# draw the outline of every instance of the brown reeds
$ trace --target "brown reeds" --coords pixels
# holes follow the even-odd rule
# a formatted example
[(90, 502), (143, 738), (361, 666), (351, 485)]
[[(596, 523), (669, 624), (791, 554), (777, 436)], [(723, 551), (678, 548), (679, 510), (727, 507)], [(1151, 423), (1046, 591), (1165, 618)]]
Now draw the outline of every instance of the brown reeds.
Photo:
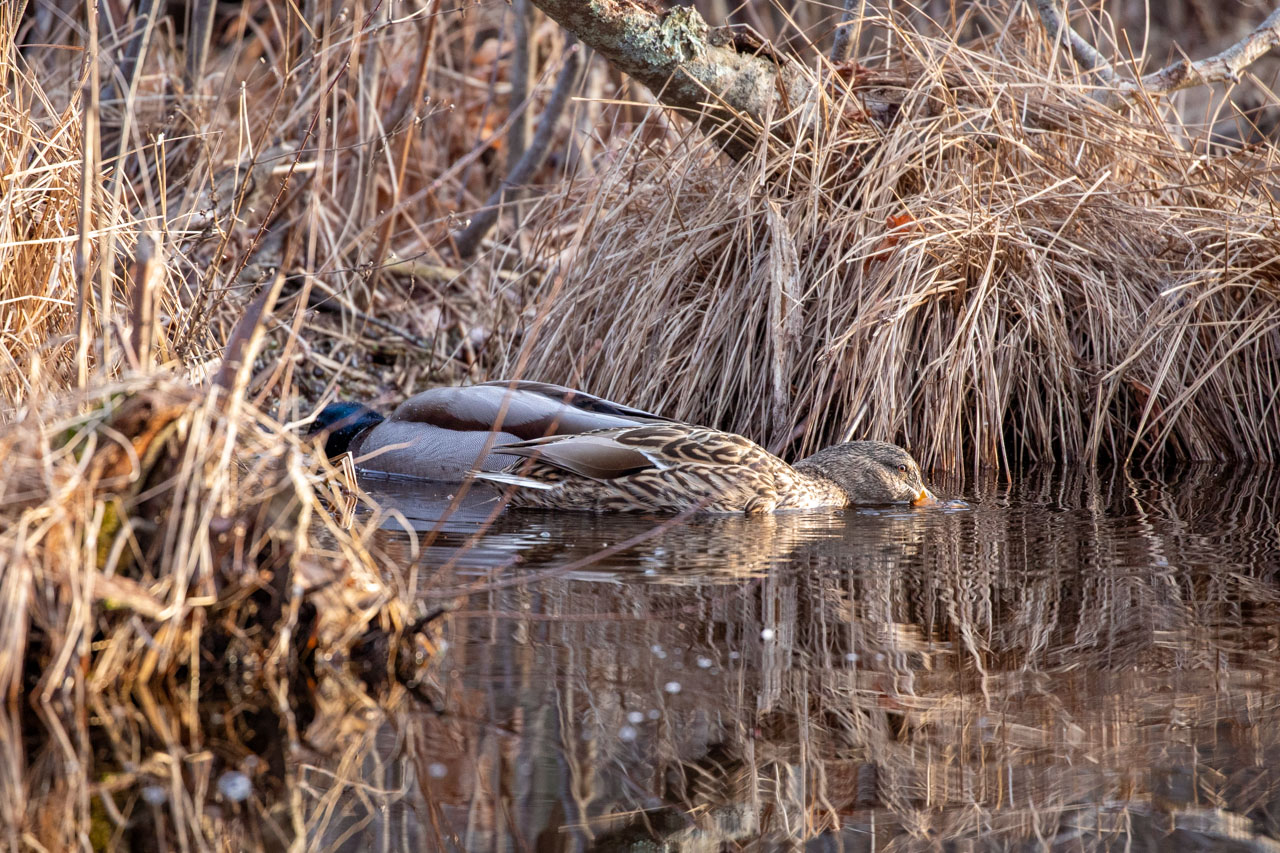
[[(103, 49), (101, 92), (70, 49), (93, 43), (91, 23), (103, 45), (118, 44), (126, 31), (39, 4), (27, 17), (10, 5), (0, 12), (0, 194), (5, 210), (0, 233), (0, 462), (0, 640), (0, 847), (7, 849), (264, 849), (308, 834), (298, 783), (307, 755), (350, 752), (342, 779), (354, 779), (368, 741), (394, 714), (407, 690), (429, 705), (437, 613), (419, 613), (402, 577), (364, 538), (382, 522), (376, 512), (347, 529), (338, 522), (350, 497), (288, 420), (305, 416), (336, 375), (377, 395), (396, 371), (455, 373), (469, 369), (455, 354), (472, 317), (440, 299), (433, 325), (410, 331), (355, 306), (362, 243), (343, 244), (380, 197), (380, 186), (333, 180), (306, 140), (361, 158), (346, 133), (371, 138), (381, 106), (361, 121), (326, 113), (325, 98), (341, 80), (353, 23), (339, 20), (320, 34), (314, 76), (299, 74), (288, 52), (271, 56), (279, 75), (251, 73), (271, 38), (205, 57), (215, 70), (181, 93), (173, 33), (139, 48), (140, 79), (117, 88), (111, 51)], [(325, 278), (285, 276), (321, 255), (342, 258), (343, 271)], [(273, 111), (288, 86), (303, 90), (292, 115)], [(380, 45), (393, 53), (411, 48), (411, 29)], [(314, 193), (358, 202), (337, 214)], [(298, 335), (312, 301), (330, 308)], [(406, 105), (404, 128), (417, 129), (418, 105)], [(226, 81), (237, 73), (248, 79), (238, 91)]]
[[(672, 415), (716, 424), (801, 453), (852, 436), (900, 441), (934, 467), (1016, 466), (1028, 460), (1274, 459), (1280, 451), (1280, 237), (1274, 221), (1276, 150), (1268, 144), (1209, 155), (1184, 141), (1207, 135), (1157, 103), (1120, 114), (1091, 100), (1088, 87), (1028, 13), (995, 5), (977, 11), (1012, 19), (999, 36), (964, 43), (884, 17), (867, 25), (892, 34), (893, 50), (863, 58), (822, 109), (850, 116), (785, 149), (762, 146), (742, 163), (729, 163), (696, 137), (657, 151), (638, 143), (618, 157), (627, 167), (545, 203), (546, 252), (565, 229), (576, 233), (546, 329), (527, 348), (530, 375), (571, 382)], [(881, 136), (866, 141), (868, 120)]]
[[(791, 151), (763, 148), (737, 165), (594, 62), (590, 105), (568, 101), (574, 146), (560, 126), (549, 165), (519, 176), (548, 187), (575, 163), (574, 181), (523, 204), (520, 232), (500, 220), (473, 265), (455, 258), (450, 236), (501, 187), (514, 111), (546, 104), (552, 77), (513, 104), (508, 63), (511, 20), (505, 8), (365, 3), (359, 16), (341, 4), (195, 3), (187, 22), (164, 17), (164, 6), (37, 1), (0, 8), (0, 462), (0, 847), (280, 848), (332, 823), (376, 726), (394, 718), (376, 685), (418, 687), (430, 641), (404, 582), (369, 542), (377, 515), (347, 531), (333, 520), (345, 496), (298, 432), (316, 401), (338, 394), (380, 404), (432, 384), (482, 378), (528, 359), (525, 377), (564, 381), (800, 451), (851, 434), (904, 440), (937, 465), (1013, 464), (1032, 457), (1276, 457), (1280, 361), (1270, 145), (1204, 154), (1206, 133), (1149, 104), (1125, 115), (1095, 105), (1033, 20), (1023, 15), (1002, 38), (961, 44), (895, 19), (867, 19), (859, 31), (892, 33), (892, 51), (859, 57), (866, 68), (822, 69), (835, 110), (873, 112), (881, 137), (849, 139), (835, 121)], [(339, 744), (345, 750), (338, 781), (305, 809), (300, 755)], [(563, 35), (529, 21), (543, 54), (562, 56)], [(266, 755), (279, 788), (236, 796), (266, 776), (252, 758)], [(824, 12), (814, 4), (794, 19), (820, 30)]]

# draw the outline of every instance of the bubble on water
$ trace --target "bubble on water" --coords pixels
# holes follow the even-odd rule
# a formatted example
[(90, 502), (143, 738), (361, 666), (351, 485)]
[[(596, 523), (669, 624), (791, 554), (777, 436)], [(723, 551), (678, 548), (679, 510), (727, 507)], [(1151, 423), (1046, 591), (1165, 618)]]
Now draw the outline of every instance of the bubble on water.
[(875, 654), (875, 661), (883, 663), (886, 659), (886, 655), (880, 651)]
[(639, 724), (645, 720), (645, 716), (642, 712), (636, 711), (632, 711), (627, 714), (627, 720), (632, 724)]
[(669, 681), (664, 686), (664, 690), (670, 694), (678, 694), (682, 688), (680, 683), (676, 681)]
[(159, 785), (147, 785), (142, 788), (140, 792), (141, 797), (148, 805), (157, 806), (163, 804), (167, 799), (168, 794), (165, 788)]
[(627, 725), (621, 728), (618, 733), (618, 736), (621, 741), (627, 742), (631, 742), (635, 740), (637, 736), (637, 731), (633, 726)]
[(729, 659), (734, 660), (738, 660), (741, 656), (739, 652), (735, 651), (730, 651), (728, 654)]
[(652, 576), (657, 575), (657, 569), (649, 568), (644, 570), (643, 574), (648, 576)]
[(444, 779), (448, 774), (448, 769), (446, 765), (440, 762), (433, 762), (428, 765), (427, 771), (430, 777), (434, 779)]
[(761, 638), (767, 641), (771, 640), (775, 638), (776, 634), (775, 630), (770, 628), (766, 628), (761, 631)]
[(657, 720), (661, 717), (661, 712), (657, 709), (650, 709), (647, 713), (648, 719), (653, 720)]
[(237, 770), (232, 770), (223, 773), (218, 779), (217, 788), (221, 795), (232, 802), (242, 802), (250, 797), (252, 790), (252, 782), (246, 774)]
[(859, 660), (859, 655), (854, 652), (850, 652), (845, 655), (845, 660), (849, 662), (854, 663)]
[(548, 531), (542, 531), (539, 535), (540, 538), (547, 539), (551, 538), (551, 533)]
[(660, 644), (654, 644), (651, 648), (651, 652), (660, 659), (666, 659), (667, 654)]
[(705, 669), (710, 668), (713, 664), (712, 659), (700, 655), (697, 659), (697, 667)]

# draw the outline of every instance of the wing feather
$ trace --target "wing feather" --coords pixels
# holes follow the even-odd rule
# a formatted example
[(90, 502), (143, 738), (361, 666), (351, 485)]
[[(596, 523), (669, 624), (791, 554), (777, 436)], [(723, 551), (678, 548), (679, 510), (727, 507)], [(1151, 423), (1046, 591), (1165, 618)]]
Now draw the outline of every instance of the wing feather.
[(534, 459), (541, 463), (589, 478), (600, 480), (614, 479), (657, 467), (653, 458), (637, 448), (619, 444), (614, 435), (614, 430), (565, 436), (555, 436), (509, 445), (502, 448), (502, 453)]

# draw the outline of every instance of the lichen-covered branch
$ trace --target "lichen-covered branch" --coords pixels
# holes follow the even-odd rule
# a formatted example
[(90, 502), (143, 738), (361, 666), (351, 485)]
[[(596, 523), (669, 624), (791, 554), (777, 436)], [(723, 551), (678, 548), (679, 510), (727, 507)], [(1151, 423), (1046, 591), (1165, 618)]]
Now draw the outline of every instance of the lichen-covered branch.
[(1152, 93), (1169, 93), (1193, 86), (1224, 81), (1237, 82), (1242, 71), (1273, 47), (1280, 45), (1280, 8), (1270, 14), (1262, 23), (1241, 40), (1225, 50), (1211, 57), (1196, 61), (1184, 59), (1143, 77), (1140, 84), (1127, 84), (1122, 90), (1127, 96), (1140, 90)]
[(1098, 74), (1107, 86), (1094, 93), (1094, 97), (1111, 106), (1117, 106), (1140, 94), (1168, 94), (1186, 88), (1218, 82), (1237, 82), (1242, 71), (1273, 47), (1280, 45), (1280, 9), (1275, 10), (1257, 27), (1241, 40), (1220, 53), (1195, 62), (1185, 58), (1143, 77), (1137, 82), (1120, 80), (1108, 61), (1082, 37), (1073, 30), (1059, 11), (1057, 0), (1036, 0), (1036, 6), (1042, 23), (1049, 34), (1068, 48), (1076, 62), (1086, 71)]
[(732, 155), (739, 156), (750, 150), (760, 130), (770, 125), (772, 116), (788, 114), (799, 106), (813, 102), (814, 75), (794, 60), (745, 43), (728, 28), (713, 28), (692, 8), (657, 9), (637, 0), (533, 0), (536, 5), (621, 70), (653, 90), (665, 105), (698, 114)]

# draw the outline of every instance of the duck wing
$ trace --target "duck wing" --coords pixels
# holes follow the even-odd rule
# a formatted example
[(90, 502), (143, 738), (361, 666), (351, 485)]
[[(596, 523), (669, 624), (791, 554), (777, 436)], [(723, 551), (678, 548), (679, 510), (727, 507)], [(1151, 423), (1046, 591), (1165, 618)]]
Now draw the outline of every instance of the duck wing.
[(669, 418), (619, 403), (578, 390), (555, 384), (525, 380), (495, 380), (472, 387), (498, 387), (518, 393), (520, 397), (530, 401), (537, 398), (556, 404), (562, 404), (580, 411), (643, 421), (671, 421)]
[(621, 444), (608, 432), (549, 437), (505, 446), (501, 449), (504, 454), (532, 459), (544, 466), (598, 480), (609, 480), (657, 467), (653, 460), (637, 449)]
[(459, 387), (445, 387), (430, 389), (408, 399), (397, 408), (389, 420), (417, 423), (457, 432), (490, 432), (499, 424), (500, 431), (524, 441), (551, 435), (566, 435), (668, 420), (660, 416), (557, 385), (523, 381), (509, 381)]
[(747, 458), (763, 452), (755, 445), (739, 436), (714, 430), (675, 423), (669, 423), (540, 438), (516, 443), (501, 448), (502, 454), (526, 457), (559, 470), (598, 480), (610, 480), (650, 470), (662, 470), (691, 464), (711, 467), (742, 465)]

